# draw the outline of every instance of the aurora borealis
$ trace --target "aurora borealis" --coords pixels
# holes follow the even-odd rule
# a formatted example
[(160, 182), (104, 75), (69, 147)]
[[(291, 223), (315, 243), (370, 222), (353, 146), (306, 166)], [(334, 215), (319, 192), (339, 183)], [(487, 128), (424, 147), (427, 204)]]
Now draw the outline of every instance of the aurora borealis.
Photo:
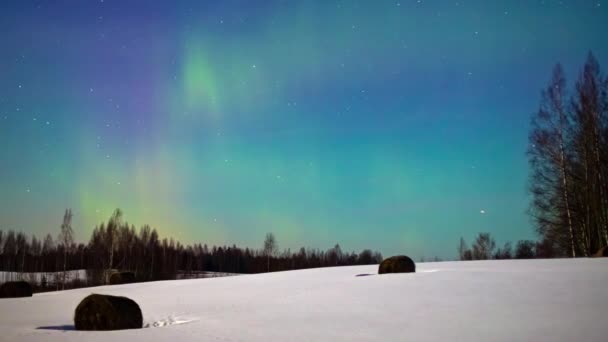
[(561, 61), (571, 82), (590, 49), (603, 65), (608, 65), (608, 3), (587, 1), (225, 1), (100, 1), (4, 1), (0, 6), (0, 228), (39, 234), (58, 231), (64, 208), (73, 208), (76, 240), (88, 241), (93, 226), (107, 219), (115, 208), (123, 209), (126, 220), (138, 227), (146, 223), (182, 241), (260, 247), (265, 233), (274, 231), (281, 248), (315, 247), (325, 249), (339, 242), (344, 250), (376, 249), (387, 255), (405, 251), (414, 257), (454, 257), (459, 237), (469, 240), (479, 231), (489, 231), (499, 243), (535, 237), (526, 212), (528, 206), (526, 149), (530, 115), (538, 108), (540, 90), (548, 81), (553, 64)]

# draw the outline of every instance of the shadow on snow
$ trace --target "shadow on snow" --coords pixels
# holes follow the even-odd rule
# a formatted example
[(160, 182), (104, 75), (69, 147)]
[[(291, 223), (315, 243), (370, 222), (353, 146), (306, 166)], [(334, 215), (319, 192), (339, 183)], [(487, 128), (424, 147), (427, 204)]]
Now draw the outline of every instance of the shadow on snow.
[(75, 326), (73, 325), (57, 325), (55, 326), (44, 326), (38, 327), (35, 329), (42, 330), (54, 330), (67, 331), (71, 331), (75, 330)]

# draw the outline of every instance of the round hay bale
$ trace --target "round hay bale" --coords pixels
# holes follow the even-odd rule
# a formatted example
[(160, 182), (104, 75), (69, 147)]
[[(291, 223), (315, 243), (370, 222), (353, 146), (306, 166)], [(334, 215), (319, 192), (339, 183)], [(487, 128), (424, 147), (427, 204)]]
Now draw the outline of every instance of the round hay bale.
[(110, 330), (133, 329), (143, 328), (143, 318), (142, 313), (137, 303), (129, 298), (114, 296), (95, 294), (91, 294), (82, 300), (75, 310), (74, 321), (76, 330)]
[(16, 281), (14, 282), (6, 282), (0, 286), (0, 298), (9, 298), (26, 297), (30, 297), (34, 294), (31, 286), (28, 282), (22, 281)]
[(116, 272), (118, 273), (114, 273), (110, 276), (110, 280), (109, 280), (111, 285), (124, 284), (133, 283), (136, 281), (134, 272)]
[(415, 264), (412, 259), (404, 255), (399, 256), (394, 256), (386, 259), (382, 261), (382, 262), (379, 266), (378, 274), (393, 273), (415, 273)]

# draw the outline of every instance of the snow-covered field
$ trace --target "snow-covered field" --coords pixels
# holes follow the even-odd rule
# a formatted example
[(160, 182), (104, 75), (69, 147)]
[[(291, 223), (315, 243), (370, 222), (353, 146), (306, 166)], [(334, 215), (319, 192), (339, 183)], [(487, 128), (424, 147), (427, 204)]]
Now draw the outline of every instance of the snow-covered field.
[[(376, 275), (377, 266), (329, 268), (221, 278), (169, 281), (90, 288), (39, 294), (32, 298), (0, 299), (0, 341), (180, 341), (516, 341), (608, 341), (608, 259), (577, 259), (569, 260), (490, 261), (419, 263), (416, 274)], [(127, 296), (139, 303), (144, 315), (145, 329), (104, 332), (79, 332), (73, 330), (73, 311), (80, 300), (91, 292)], [(355, 276), (366, 273), (375, 274), (370, 276)]]

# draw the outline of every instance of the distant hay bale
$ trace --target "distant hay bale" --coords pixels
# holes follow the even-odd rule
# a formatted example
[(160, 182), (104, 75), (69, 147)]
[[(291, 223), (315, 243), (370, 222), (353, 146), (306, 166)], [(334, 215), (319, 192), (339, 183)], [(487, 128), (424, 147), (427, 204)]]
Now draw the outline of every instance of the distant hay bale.
[(383, 260), (379, 267), (378, 274), (393, 273), (411, 273), (415, 272), (415, 264), (412, 259), (404, 255), (394, 256)]
[(133, 283), (136, 281), (134, 272), (118, 272), (112, 274), (109, 281), (111, 285), (124, 284)]
[(22, 281), (16, 281), (14, 282), (6, 282), (0, 286), (0, 298), (9, 298), (26, 297), (30, 297), (34, 294), (31, 286), (28, 282)]
[(599, 249), (597, 253), (592, 256), (596, 257), (608, 257), (608, 247), (604, 247), (600, 249)]
[(143, 318), (142, 313), (137, 303), (129, 298), (114, 296), (95, 294), (91, 294), (82, 300), (75, 310), (74, 320), (75, 330), (107, 330), (138, 329), (143, 327)]

